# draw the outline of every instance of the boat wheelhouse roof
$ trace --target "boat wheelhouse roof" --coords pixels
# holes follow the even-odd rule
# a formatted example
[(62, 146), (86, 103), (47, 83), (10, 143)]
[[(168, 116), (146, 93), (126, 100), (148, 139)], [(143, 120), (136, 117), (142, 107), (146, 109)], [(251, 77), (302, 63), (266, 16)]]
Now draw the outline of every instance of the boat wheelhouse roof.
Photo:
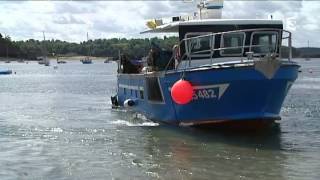
[(281, 20), (275, 20), (255, 19), (202, 19), (204, 20), (199, 20), (179, 21), (170, 23), (158, 26), (155, 29), (147, 30), (140, 33), (175, 33), (179, 32), (179, 27), (182, 26), (205, 26), (226, 25), (281, 25), (283, 24)]

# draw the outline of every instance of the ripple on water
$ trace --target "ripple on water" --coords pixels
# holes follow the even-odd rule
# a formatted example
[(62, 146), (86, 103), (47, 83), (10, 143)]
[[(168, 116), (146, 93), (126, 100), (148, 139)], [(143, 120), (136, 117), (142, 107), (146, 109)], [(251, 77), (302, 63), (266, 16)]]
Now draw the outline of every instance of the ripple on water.
[[(5, 103), (0, 109), (0, 178), (2, 179), (66, 179), (198, 179), (319, 179), (320, 119), (320, 109), (319, 72), (320, 62), (312, 61), (308, 62), (302, 61), (303, 72), (299, 74), (299, 78), (290, 90), (281, 113), (282, 119), (279, 127), (266, 133), (250, 134), (244, 134), (223, 132), (210, 129), (180, 128), (158, 124), (123, 110), (114, 110), (110, 108), (110, 95), (114, 93), (114, 89), (116, 82), (116, 63), (109, 65), (97, 62), (89, 66), (83, 65), (78, 61), (59, 66), (58, 70), (49, 69), (34, 63), (22, 66), (11, 62), (9, 67), (18, 73), (16, 75), (1, 77), (0, 96), (0, 101)], [(312, 67), (312, 73), (307, 72)]]

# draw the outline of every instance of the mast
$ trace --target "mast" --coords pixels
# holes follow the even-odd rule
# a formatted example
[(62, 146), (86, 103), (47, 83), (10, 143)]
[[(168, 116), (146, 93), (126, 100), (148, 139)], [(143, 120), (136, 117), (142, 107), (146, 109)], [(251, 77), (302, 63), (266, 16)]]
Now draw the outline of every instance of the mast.
[(87, 55), (88, 59), (91, 54), (91, 44), (89, 44), (89, 40), (88, 31), (87, 33), (87, 42), (89, 47), (88, 50)]
[(8, 43), (6, 43), (6, 59), (8, 59)]
[[(306, 58), (306, 60), (310, 60), (310, 56), (307, 52)], [(309, 40), (306, 42), (308, 43), (308, 47), (307, 51), (308, 52), (310, 47), (309, 44)]]
[[(8, 42), (6, 42), (6, 58), (8, 61)], [(5, 33), (5, 40), (7, 36)]]
[(43, 58), (47, 59), (46, 58), (46, 53), (45, 40), (45, 33), (43, 30)]
[(45, 33), (43, 30), (43, 41), (44, 55), (43, 54), (44, 58), (43, 56), (44, 64), (45, 66), (49, 66), (50, 64), (50, 60), (47, 59), (47, 50), (45, 44), (45, 39), (46, 41), (45, 37)]

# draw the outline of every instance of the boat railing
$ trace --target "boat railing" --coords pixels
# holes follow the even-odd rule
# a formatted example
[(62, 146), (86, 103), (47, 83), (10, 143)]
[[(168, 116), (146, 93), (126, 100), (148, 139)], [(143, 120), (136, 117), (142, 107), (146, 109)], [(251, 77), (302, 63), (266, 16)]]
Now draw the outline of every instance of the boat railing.
[[(181, 56), (177, 58), (175, 51), (164, 71), (167, 71), (170, 63), (171, 64), (173, 60), (178, 62), (175, 67), (176, 70), (180, 66), (182, 61), (188, 61), (188, 62), (185, 68), (191, 67), (191, 63), (193, 60), (197, 60), (206, 58), (211, 60), (212, 63), (214, 60), (223, 57), (241, 57), (242, 60), (245, 56), (249, 60), (255, 57), (262, 57), (268, 55), (282, 59), (282, 51), (283, 47), (282, 44), (284, 40), (287, 40), (287, 49), (288, 53), (287, 60), (290, 61), (292, 60), (292, 47), (291, 32), (282, 29), (268, 28), (260, 28), (258, 29), (251, 29), (237, 30), (224, 32), (212, 33), (191, 37), (187, 37), (181, 40), (177, 46), (178, 51), (184, 50), (184, 52)], [(244, 34), (241, 45), (229, 46), (225, 47), (222, 41), (224, 36), (235, 34), (240, 34), (240, 33)], [(262, 34), (264, 33), (269, 33), (275, 35), (274, 39), (269, 35), (269, 40), (268, 44), (254, 44), (253, 39), (255, 34)], [(238, 49), (242, 51), (236, 55), (231, 54), (230, 56), (227, 54), (223, 56), (214, 57), (214, 56), (218, 50), (220, 56), (222, 52), (229, 50), (236, 50)], [(201, 39), (205, 39), (209, 40), (209, 47), (205, 49), (195, 50), (197, 45), (198, 47)], [(264, 48), (269, 51), (262, 53), (255, 53), (253, 48)], [(220, 38), (220, 42), (219, 46), (215, 46), (216, 37)], [(245, 43), (249, 40), (245, 37), (250, 34), (250, 43)], [(269, 43), (274, 40), (274, 45)]]

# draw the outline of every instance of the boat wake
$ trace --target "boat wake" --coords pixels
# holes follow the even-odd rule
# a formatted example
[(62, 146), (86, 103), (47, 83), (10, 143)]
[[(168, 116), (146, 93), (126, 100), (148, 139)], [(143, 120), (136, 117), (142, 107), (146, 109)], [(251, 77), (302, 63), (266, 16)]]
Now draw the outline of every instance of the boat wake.
[(159, 126), (159, 124), (154, 122), (149, 121), (143, 122), (134, 122), (134, 121), (132, 122), (124, 120), (114, 120), (116, 121), (112, 121), (111, 124), (119, 125), (124, 126), (139, 127), (146, 126), (148, 127)]

